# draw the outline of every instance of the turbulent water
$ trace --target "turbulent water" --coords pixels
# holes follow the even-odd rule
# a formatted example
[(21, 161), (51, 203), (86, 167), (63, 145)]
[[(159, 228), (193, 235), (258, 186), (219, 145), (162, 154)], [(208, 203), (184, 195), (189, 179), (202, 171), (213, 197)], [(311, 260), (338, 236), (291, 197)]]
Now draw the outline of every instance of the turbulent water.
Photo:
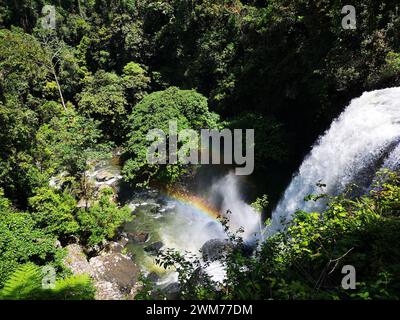
[[(307, 195), (324, 193), (332, 195), (337, 195), (344, 191), (349, 185), (354, 183), (359, 186), (359, 191), (367, 190), (370, 185), (376, 171), (383, 167), (396, 170), (400, 162), (400, 88), (387, 89), (364, 93), (360, 98), (354, 99), (341, 115), (334, 121), (329, 129), (317, 142), (303, 162), (298, 172), (292, 180), (272, 215), (272, 231), (280, 230), (283, 221), (289, 221), (294, 212), (299, 209), (307, 211), (320, 210), (326, 205), (323, 201), (303, 201)], [(327, 185), (321, 189), (321, 184)]]
[[(220, 222), (213, 217), (206, 214), (189, 203), (182, 203), (172, 199), (171, 203), (176, 206), (174, 223), (165, 227), (163, 231), (165, 241), (174, 247), (194, 252), (198, 251), (206, 241), (213, 239), (222, 239), (226, 238), (226, 234)], [(244, 232), (240, 233), (244, 240), (249, 242), (253, 241), (259, 229), (260, 216), (251, 206), (244, 202), (240, 194), (239, 177), (231, 173), (212, 184), (209, 188), (201, 197), (208, 203), (217, 209), (220, 214), (228, 219), (228, 223), (231, 232), (235, 232), (242, 228)]]
[[(154, 254), (144, 252), (145, 247), (152, 243), (162, 241), (163, 249), (171, 248), (183, 253), (188, 252), (201, 258), (200, 250), (207, 241), (215, 239), (226, 239), (227, 235), (220, 221), (214, 216), (205, 210), (195, 205), (190, 201), (183, 201), (161, 193), (156, 190), (148, 192), (133, 193), (128, 201), (129, 206), (135, 211), (136, 218), (124, 228), (126, 232), (145, 232), (150, 234), (149, 240), (144, 243), (129, 243), (128, 248), (136, 257), (135, 261), (139, 263), (145, 271), (154, 271), (160, 274), (164, 272), (154, 264)], [(234, 232), (243, 229), (241, 235), (246, 242), (254, 242), (260, 230), (260, 215), (250, 206), (243, 201), (240, 192), (240, 182), (238, 177), (231, 173), (211, 184), (208, 189), (195, 196), (215, 209), (215, 211), (228, 218), (230, 231)], [(225, 273), (219, 262), (215, 261), (205, 269), (217, 282), (223, 280)], [(176, 274), (166, 272), (159, 282), (161, 286), (176, 281)]]

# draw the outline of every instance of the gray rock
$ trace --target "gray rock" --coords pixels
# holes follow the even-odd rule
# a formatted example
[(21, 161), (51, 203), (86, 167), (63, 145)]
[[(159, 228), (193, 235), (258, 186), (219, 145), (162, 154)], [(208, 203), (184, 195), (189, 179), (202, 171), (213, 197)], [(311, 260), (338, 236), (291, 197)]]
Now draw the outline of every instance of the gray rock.
[(170, 300), (175, 300), (179, 299), (180, 293), (180, 285), (177, 281), (176, 283), (171, 283), (161, 290), (161, 292), (165, 294), (167, 299)]
[(231, 247), (231, 245), (228, 240), (224, 239), (212, 239), (204, 243), (204, 244), (201, 249), (202, 256), (204, 261), (210, 261), (212, 262), (220, 259), (226, 256), (227, 252)]
[[(118, 242), (110, 242), (106, 244), (104, 249), (101, 253), (101, 255), (105, 255), (108, 253), (121, 253), (124, 247)], [(104, 254), (103, 252), (104, 250)]]
[(114, 283), (102, 280), (94, 281), (94, 285), (96, 289), (95, 300), (123, 300), (125, 299), (125, 295), (120, 291), (118, 285)]
[(96, 174), (96, 181), (101, 182), (105, 182), (110, 180), (116, 177), (115, 176), (113, 173), (112, 173), (106, 170), (102, 170)]
[(126, 236), (122, 236), (120, 240), (117, 242), (123, 247), (124, 247), (128, 244), (129, 240), (130, 239)]
[(158, 274), (154, 272), (152, 272), (147, 276), (147, 280), (153, 283), (157, 283), (157, 280), (158, 282), (160, 278)]
[(65, 247), (66, 251), (67, 249), (67, 254), (65, 258), (64, 259), (64, 263), (66, 267), (70, 268), (73, 273), (73, 274), (77, 275), (84, 274), (89, 274), (91, 277), (93, 274), (93, 270), (88, 261), (81, 247), (77, 244), (71, 244)]
[(132, 233), (128, 233), (127, 235), (129, 239), (137, 243), (144, 243), (148, 241), (149, 237), (149, 233), (143, 232), (136, 232)]
[(147, 252), (156, 253), (165, 245), (160, 241), (153, 243), (150, 245), (145, 247), (144, 250)]
[(129, 293), (131, 289), (136, 283), (138, 278), (139, 270), (138, 266), (128, 257), (120, 253), (111, 253), (104, 256), (99, 256), (91, 258), (89, 262), (90, 265), (93, 269), (93, 274), (95, 279), (99, 281), (105, 281), (110, 282), (117, 285), (121, 292)]

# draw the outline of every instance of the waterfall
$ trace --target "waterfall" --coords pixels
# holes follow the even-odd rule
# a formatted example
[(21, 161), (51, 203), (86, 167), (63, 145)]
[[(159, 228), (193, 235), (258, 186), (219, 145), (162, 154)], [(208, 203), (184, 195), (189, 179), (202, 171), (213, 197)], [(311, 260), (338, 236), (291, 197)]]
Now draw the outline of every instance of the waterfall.
[[(175, 208), (174, 213), (174, 220), (161, 228), (164, 241), (171, 247), (196, 253), (200, 250), (203, 244), (209, 240), (216, 239), (226, 239), (227, 236), (220, 222), (215, 220), (212, 216), (206, 215), (197, 208), (189, 203), (183, 203), (175, 199), (171, 201)], [(242, 229), (241, 235), (246, 242), (253, 242), (260, 231), (260, 214), (243, 200), (240, 195), (240, 184), (239, 177), (230, 172), (229, 174), (213, 183), (204, 195), (200, 195), (209, 203), (218, 208), (219, 213), (228, 219), (228, 224), (231, 232), (236, 232), (240, 229)], [(231, 213), (226, 215), (227, 211)]]
[[(223, 243), (228, 237), (219, 218), (220, 215), (228, 218), (228, 223), (231, 233), (243, 229), (240, 234), (245, 242), (249, 244), (254, 242), (261, 230), (260, 222), (262, 217), (249, 205), (241, 198), (241, 177), (230, 173), (220, 178), (210, 181), (207, 188), (195, 194), (186, 194), (170, 192), (166, 193), (155, 190), (143, 191), (139, 192), (132, 190), (131, 194), (126, 190), (127, 203), (136, 214), (136, 218), (125, 225), (124, 230), (127, 234), (148, 233), (147, 242), (141, 243), (134, 241), (129, 243), (129, 249), (135, 257), (135, 261), (140, 264), (143, 270), (156, 270), (154, 257), (152, 252), (147, 253), (142, 250), (152, 243), (159, 243), (163, 249), (174, 249), (182, 253), (189, 253), (188, 258), (195, 257), (201, 260), (204, 265), (204, 269), (215, 281), (220, 282), (225, 278), (225, 267), (218, 261), (212, 261), (206, 265), (203, 260), (203, 256), (200, 252), (203, 246), (217, 239), (222, 241), (216, 243)], [(177, 274), (171, 270), (167, 270), (165, 274), (160, 273), (161, 277), (156, 285), (163, 287), (177, 281)], [(207, 247), (217, 251), (219, 247), (213, 247)]]
[[(290, 221), (291, 217), (296, 210), (315, 211), (323, 210), (326, 204), (322, 201), (303, 201), (307, 195), (324, 193), (335, 196), (344, 191), (347, 186), (354, 183), (367, 189), (374, 177), (375, 172), (381, 168), (386, 167), (393, 170), (397, 168), (400, 158), (400, 88), (392, 88), (364, 93), (360, 98), (354, 99), (339, 117), (332, 123), (330, 128), (320, 137), (304, 160), (273, 213), (271, 231), (278, 231), (282, 226), (282, 222)], [(322, 192), (318, 183), (326, 185)]]
[[(173, 218), (168, 224), (164, 224), (160, 229), (161, 236), (167, 247), (174, 248), (181, 252), (189, 252), (198, 256), (200, 250), (209, 240), (220, 239), (227, 239), (227, 235), (221, 223), (189, 203), (183, 203), (174, 199), (172, 202), (175, 208), (173, 212)], [(241, 230), (239, 234), (247, 244), (253, 244), (258, 238), (261, 232), (261, 216), (249, 205), (242, 199), (240, 189), (240, 178), (232, 172), (211, 184), (209, 189), (205, 193), (200, 196), (216, 207), (222, 216), (228, 218), (229, 232), (237, 232)], [(222, 282), (226, 275), (224, 266), (218, 261), (214, 261), (204, 269), (211, 276), (214, 281)]]

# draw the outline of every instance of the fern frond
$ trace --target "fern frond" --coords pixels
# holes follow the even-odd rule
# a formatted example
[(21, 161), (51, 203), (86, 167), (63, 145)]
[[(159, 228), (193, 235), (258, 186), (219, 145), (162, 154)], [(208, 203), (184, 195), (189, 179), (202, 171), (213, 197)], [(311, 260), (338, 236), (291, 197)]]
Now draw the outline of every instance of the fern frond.
[(41, 285), (41, 272), (39, 267), (32, 263), (28, 263), (20, 266), (16, 269), (5, 283), (3, 288), (0, 294), (1, 299), (15, 300), (26, 299), (35, 299), (35, 296), (40, 293)]
[(50, 289), (46, 289), (42, 287), (42, 280), (43, 276), (41, 268), (32, 263), (28, 263), (17, 268), (6, 282), (3, 288), (0, 292), (0, 299), (7, 300), (40, 300), (44, 299), (49, 300), (87, 300), (94, 299), (95, 293), (95, 289), (89, 276), (87, 275), (81, 275), (73, 276), (57, 280), (54, 287)]
[(88, 275), (78, 275), (62, 279), (56, 281), (55, 287), (52, 291), (53, 299), (68, 300), (87, 300), (94, 299), (95, 289), (92, 284), (92, 281)]

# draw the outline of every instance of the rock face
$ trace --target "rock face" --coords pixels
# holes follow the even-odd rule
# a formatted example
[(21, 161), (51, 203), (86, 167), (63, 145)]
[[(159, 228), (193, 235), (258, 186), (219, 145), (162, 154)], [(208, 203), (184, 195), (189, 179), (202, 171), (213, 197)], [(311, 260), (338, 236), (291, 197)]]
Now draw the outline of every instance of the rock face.
[(168, 301), (169, 300), (175, 300), (179, 299), (180, 289), (180, 284), (176, 282), (177, 283), (172, 283), (165, 287), (162, 291), (165, 295)]
[(138, 232), (134, 233), (128, 233), (127, 235), (129, 239), (137, 243), (144, 243), (148, 241), (149, 237), (149, 233), (143, 232)]
[(96, 181), (101, 182), (105, 182), (115, 178), (115, 175), (113, 173), (109, 172), (106, 170), (102, 170), (96, 174)]
[(118, 285), (114, 283), (106, 281), (100, 280), (96, 280), (98, 281), (95, 281), (96, 294), (95, 299), (98, 300), (124, 300), (126, 296), (120, 291)]
[(153, 243), (148, 246), (144, 248), (145, 251), (151, 253), (156, 253), (165, 245), (160, 241)]
[(93, 270), (88, 261), (81, 247), (77, 244), (71, 244), (65, 247), (67, 251), (67, 255), (64, 259), (64, 263), (75, 275), (84, 274), (88, 274), (93, 277)]
[(89, 264), (93, 268), (94, 274), (94, 278), (97, 280), (110, 282), (118, 286), (121, 292), (128, 294), (130, 290), (135, 284), (137, 280), (139, 269), (133, 261), (128, 257), (120, 253), (111, 253), (104, 256), (98, 256), (90, 259)]
[(204, 261), (210, 261), (212, 262), (222, 258), (226, 255), (227, 251), (231, 248), (231, 245), (228, 240), (224, 239), (212, 239), (204, 243), (204, 244), (201, 249), (202, 256)]
[(77, 208), (81, 209), (90, 208), (92, 204), (92, 201), (82, 198), (78, 201)]
[(81, 247), (77, 244), (72, 244), (67, 246), (67, 255), (64, 261), (65, 265), (69, 267), (74, 274), (89, 274), (93, 280), (96, 288), (96, 300), (121, 300), (133, 298), (132, 293), (136, 293), (139, 285), (138, 280), (139, 269), (133, 261), (127, 256), (119, 252), (122, 245), (115, 243), (109, 243), (107, 246), (109, 251), (100, 253), (101, 255), (92, 258), (88, 261)]

